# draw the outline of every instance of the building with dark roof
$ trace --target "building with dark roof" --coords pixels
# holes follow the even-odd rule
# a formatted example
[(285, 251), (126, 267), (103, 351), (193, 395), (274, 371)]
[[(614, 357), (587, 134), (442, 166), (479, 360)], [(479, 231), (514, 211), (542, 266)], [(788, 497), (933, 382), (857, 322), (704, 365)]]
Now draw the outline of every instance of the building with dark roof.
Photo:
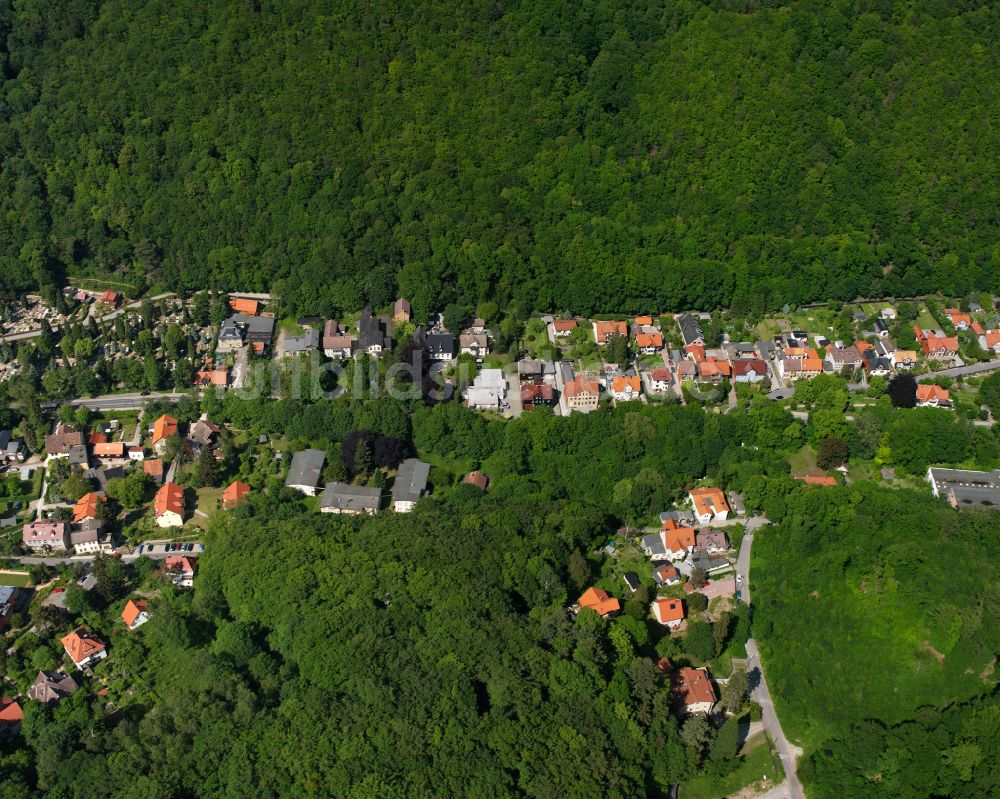
[(381, 508), (382, 490), (377, 487), (370, 487), (356, 486), (340, 482), (329, 482), (325, 487), (320, 497), (320, 511), (326, 513), (355, 515), (364, 514), (374, 514)]
[(286, 479), (285, 485), (309, 496), (315, 496), (325, 462), (325, 454), (322, 450), (309, 449), (294, 453)]
[(429, 473), (430, 464), (411, 457), (400, 464), (392, 490), (393, 508), (396, 512), (407, 512), (411, 511), (421, 496), (426, 492)]

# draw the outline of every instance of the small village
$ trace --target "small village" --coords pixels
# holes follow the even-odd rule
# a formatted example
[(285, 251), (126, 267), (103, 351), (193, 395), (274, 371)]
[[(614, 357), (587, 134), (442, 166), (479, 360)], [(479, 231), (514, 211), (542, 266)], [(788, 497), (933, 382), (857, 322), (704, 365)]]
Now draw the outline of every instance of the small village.
[[(356, 453), (342, 463), (309, 442), (273, 438), (215, 419), (205, 404), (250, 388), (260, 368), (279, 370), (318, 359), (345, 365), (364, 361), (377, 372), (419, 352), (455, 400), (488, 418), (514, 418), (540, 407), (562, 417), (630, 403), (693, 403), (720, 415), (757, 400), (776, 404), (804, 423), (811, 408), (795, 386), (824, 376), (842, 381), (850, 395), (848, 410), (860, 411), (902, 374), (914, 377), (912, 406), (945, 409), (985, 428), (994, 425), (990, 408), (977, 400), (977, 382), (1000, 362), (1000, 323), (990, 303), (967, 299), (962, 308), (907, 302), (793, 310), (752, 324), (718, 313), (603, 320), (567, 316), (532, 316), (514, 329), (506, 320), (441, 311), (418, 325), (405, 298), (379, 313), (367, 307), (350, 319), (280, 318), (277, 301), (268, 296), (162, 297), (152, 302), (129, 302), (116, 292), (64, 292), (61, 310), (45, 310), (37, 298), (23, 311), (6, 313), (2, 357), (10, 378), (17, 374), (19, 348), (49, 346), (53, 374), (92, 364), (105, 381), (90, 385), (95, 397), (76, 396), (72, 381), (56, 385), (43, 406), (45, 429), (39, 432), (29, 419), (0, 432), (0, 457), (7, 468), (0, 521), (5, 566), (0, 573), (0, 627), (15, 658), (20, 635), (73, 621), (60, 638), (62, 663), (43, 662), (25, 694), (0, 699), (0, 734), (15, 734), (27, 700), (53, 706), (93, 679), (107, 692), (121, 636), (134, 634), (155, 612), (155, 597), (162, 591), (192, 591), (208, 523), (219, 514), (237, 513), (258, 494), (285, 491), (310, 512), (348, 516), (411, 512), (442, 483), (437, 464), (411, 455), (371, 469), (364, 480), (349, 468), (362, 457)], [(749, 683), (751, 650), (708, 631), (749, 628), (749, 542), (767, 518), (748, 515), (740, 493), (715, 484), (694, 485), (654, 523), (614, 530), (597, 557), (604, 564), (597, 579), (564, 610), (571, 621), (591, 612), (600, 619), (614, 619), (630, 603), (661, 630), (657, 666), (680, 720), (697, 715), (720, 720), (747, 711), (755, 735), (762, 722), (757, 688)], [(932, 494), (956, 507), (1000, 505), (1000, 473), (930, 467), (925, 478)], [(86, 622), (87, 596), (127, 570), (140, 572), (139, 588), (120, 601), (116, 630)], [(821, 488), (852, 481), (846, 461), (820, 468), (810, 461), (792, 473), (798, 481)], [(490, 491), (492, 476), (477, 469), (461, 475), (460, 486)], [(363, 438), (352, 442), (369, 460), (385, 442)], [(774, 781), (782, 767), (772, 749)], [(288, 384), (272, 380), (284, 396)]]

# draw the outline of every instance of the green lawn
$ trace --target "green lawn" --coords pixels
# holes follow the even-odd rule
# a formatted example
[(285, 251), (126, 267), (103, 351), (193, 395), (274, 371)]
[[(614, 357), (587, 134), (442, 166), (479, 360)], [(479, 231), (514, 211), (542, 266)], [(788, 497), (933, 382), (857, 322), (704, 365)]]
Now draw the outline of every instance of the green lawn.
[(920, 312), (914, 322), (914, 324), (919, 326), (922, 328), (938, 328), (940, 325), (924, 304), (921, 304), (920, 308)]
[(29, 572), (14, 572), (0, 571), (0, 585), (5, 585), (17, 587), (28, 587), (31, 583)]
[(820, 472), (816, 462), (816, 454), (810, 445), (805, 445), (803, 448), (789, 457), (789, 461), (792, 475), (798, 477), (804, 476), (808, 474), (816, 474)]
[(299, 336), (304, 333), (304, 329), (294, 319), (286, 318), (277, 322), (277, 326), (279, 330), (285, 332), (286, 335)]
[(764, 734), (761, 733), (749, 740), (744, 748), (744, 753), (737, 768), (726, 776), (706, 775), (682, 784), (680, 794), (685, 799), (718, 799), (735, 794), (742, 789), (752, 785), (755, 793), (762, 792), (784, 780), (784, 773), (779, 759)]

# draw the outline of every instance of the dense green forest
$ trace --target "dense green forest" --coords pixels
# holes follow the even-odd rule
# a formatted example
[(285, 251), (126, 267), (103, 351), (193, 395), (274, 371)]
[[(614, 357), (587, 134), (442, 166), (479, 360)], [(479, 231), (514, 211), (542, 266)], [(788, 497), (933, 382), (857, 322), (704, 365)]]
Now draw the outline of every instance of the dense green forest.
[(754, 634), (766, 652), (770, 683), (781, 686), (776, 700), (786, 732), (810, 751), (801, 776), (817, 798), (926, 796), (979, 797), (995, 795), (1000, 784), (1000, 695), (996, 690), (996, 659), (1000, 650), (1000, 522), (995, 511), (953, 511), (923, 493), (887, 490), (870, 484), (790, 494), (780, 525), (759, 536), (754, 548)]
[[(283, 487), (282, 472), (266, 446), (230, 449), (217, 468), (252, 485), (251, 502), (212, 520), (193, 593), (159, 583), (145, 558), (127, 569), (111, 557), (100, 561), (95, 591), (69, 590), (66, 611), (33, 605), (34, 628), (0, 656), (0, 669), (22, 691), (38, 671), (60, 663), (59, 634), (83, 621), (110, 640), (110, 655), (72, 698), (49, 710), (27, 701), (23, 737), (0, 747), (0, 792), (5, 799), (241, 797), (645, 797), (698, 775), (724, 774), (736, 751), (734, 719), (715, 730), (673, 715), (657, 658), (702, 662), (750, 633), (747, 614), (673, 640), (649, 619), (646, 588), (624, 601), (623, 615), (605, 623), (588, 611), (572, 622), (563, 608), (607, 572), (602, 547), (622, 522), (647, 523), (701, 477), (742, 491), (751, 512), (765, 512), (776, 524), (756, 534), (753, 636), (761, 643), (783, 724), (807, 749), (801, 772), (812, 797), (985, 796), (996, 792), (998, 703), (992, 666), (1000, 645), (997, 561), (1000, 524), (997, 513), (958, 512), (920, 492), (863, 482), (834, 489), (808, 487), (790, 477), (788, 457), (809, 441), (843, 431), (856, 457), (894, 457), (901, 474), (919, 475), (927, 455), (922, 440), (941, 440), (935, 459), (990, 468), (1000, 463), (996, 434), (941, 411), (892, 408), (886, 400), (848, 424), (843, 417), (843, 380), (815, 380), (799, 399), (813, 408), (807, 425), (765, 399), (722, 416), (692, 405), (639, 403), (566, 418), (535, 410), (509, 422), (490, 420), (453, 402), (332, 401), (185, 399), (170, 408), (184, 422), (203, 413), (245, 435), (285, 435), (292, 450), (311, 444), (328, 452), (327, 477), (381, 484), (377, 461), (414, 452), (432, 462), (433, 495), (413, 513), (350, 519), (320, 515), (300, 494)], [(152, 621), (127, 633), (117, 614), (136, 589), (150, 595)], [(457, 481), (474, 467), (494, 478), (486, 493)], [(347, 452), (359, 439), (370, 443), (365, 469)]]
[(965, 0), (810, 0), (520, 3), (491, 0), (352, 4), (311, 0), (128, 2), (122, 0), (2, 0), (0, 9), (4, 78), (0, 94), (0, 236), (7, 244), (0, 266), (0, 290), (59, 285), (66, 275), (110, 276), (131, 294), (153, 287), (275, 290), (292, 310), (332, 314), (409, 295), (419, 318), (453, 301), (589, 313), (721, 306), (750, 310), (815, 299), (999, 288), (997, 136), (1000, 11), (994, 3)]

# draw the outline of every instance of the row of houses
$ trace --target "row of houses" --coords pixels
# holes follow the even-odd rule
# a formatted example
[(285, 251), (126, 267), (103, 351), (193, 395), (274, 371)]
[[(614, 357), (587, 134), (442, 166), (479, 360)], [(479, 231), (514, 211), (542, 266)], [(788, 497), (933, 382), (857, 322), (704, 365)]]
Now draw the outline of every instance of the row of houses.
[[(351, 485), (340, 481), (333, 481), (325, 484), (319, 496), (319, 511), (326, 513), (355, 515), (362, 514), (374, 514), (383, 507), (383, 488)], [(429, 464), (414, 458), (408, 458), (399, 465), (391, 491), (391, 503), (393, 511), (401, 513), (412, 511), (420, 497), (428, 493)], [(308, 449), (294, 453), (284, 485), (309, 496), (317, 496), (327, 455), (322, 450)]]

